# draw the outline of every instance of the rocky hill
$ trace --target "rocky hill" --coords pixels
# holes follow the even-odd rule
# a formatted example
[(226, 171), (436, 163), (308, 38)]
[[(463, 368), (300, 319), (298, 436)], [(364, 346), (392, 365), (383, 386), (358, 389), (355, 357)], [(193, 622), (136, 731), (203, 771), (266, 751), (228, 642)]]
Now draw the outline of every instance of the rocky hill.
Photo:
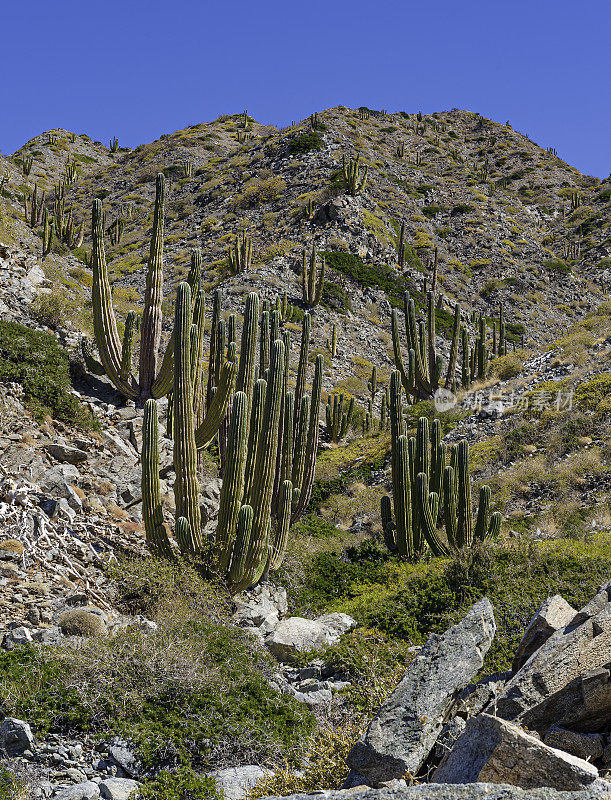
[[(134, 150), (60, 129), (45, 132), (0, 161), (0, 627), (0, 693), (1, 729), (0, 797), (188, 799), (256, 797), (370, 786), (381, 796), (414, 797), (556, 797), (604, 797), (611, 781), (608, 616), (611, 557), (611, 258), (609, 182), (585, 176), (511, 127), (459, 110), (426, 115), (336, 107), (280, 130), (235, 113), (170, 134)], [(324, 291), (313, 309), (309, 361), (323, 355), (323, 390), (356, 398), (356, 413), (338, 444), (331, 439), (321, 408), (320, 443), (311, 499), (303, 517), (292, 526), (284, 562), (271, 582), (234, 598), (196, 562), (153, 558), (145, 547), (141, 494), (143, 411), (84, 365), (80, 340), (92, 340), (91, 205), (102, 199), (108, 263), (120, 328), (130, 310), (141, 311), (152, 230), (156, 175), (165, 173), (163, 342), (172, 331), (177, 283), (187, 276), (193, 247), (203, 252), (203, 288), (221, 290), (222, 313), (235, 312), (240, 336), (247, 293), (273, 302), (286, 291), (290, 311), (283, 323), (290, 354), (289, 386), (296, 382), (302, 314), (302, 250), (314, 248), (326, 261)], [(474, 492), (483, 482), (490, 487), (490, 509), (503, 515), (499, 541), (409, 560), (387, 550), (379, 502), (392, 489), (391, 435), (378, 420), (394, 363), (390, 315), (410, 292), (420, 319), (436, 273), (437, 352), (449, 357), (454, 303), (461, 304), (463, 326), (476, 337), (475, 313), (492, 325), (502, 304), (509, 348), (443, 410), (428, 398), (405, 408), (405, 429), (415, 433), (419, 419), (438, 420), (445, 445), (468, 440)], [(221, 456), (214, 444), (199, 459), (200, 507), (206, 530), (216, 527), (221, 500)], [(162, 513), (169, 529), (175, 514), (171, 438), (160, 439)], [(244, 273), (231, 274), (227, 248), (245, 234), (252, 241), (252, 262)], [(364, 431), (372, 368), (378, 368), (371, 427)], [(343, 162), (355, 164), (363, 188), (346, 185)], [(54, 222), (54, 236), (46, 243), (44, 215)], [(419, 718), (413, 732), (392, 721)], [(167, 400), (159, 403), (162, 425), (168, 425)], [(338, 352), (330, 352), (334, 325)]]

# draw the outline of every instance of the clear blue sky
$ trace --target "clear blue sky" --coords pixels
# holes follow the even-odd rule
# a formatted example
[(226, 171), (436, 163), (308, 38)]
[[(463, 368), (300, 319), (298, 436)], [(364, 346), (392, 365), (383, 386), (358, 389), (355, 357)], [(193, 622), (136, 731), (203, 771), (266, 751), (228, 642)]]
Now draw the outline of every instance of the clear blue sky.
[(106, 142), (115, 134), (122, 144), (132, 146), (157, 138), (160, 134), (245, 109), (260, 121), (280, 125), (333, 105), (430, 112), (458, 106), (511, 125), (544, 147), (555, 146), (559, 155), (585, 173), (606, 177), (611, 171), (611, 123), (609, 37), (611, 9), (607, 0), (510, 0), (419, 0), (325, 0), (257, 0), (163, 0), (6, 0), (1, 7), (0, 150), (6, 155), (43, 130), (62, 126)]

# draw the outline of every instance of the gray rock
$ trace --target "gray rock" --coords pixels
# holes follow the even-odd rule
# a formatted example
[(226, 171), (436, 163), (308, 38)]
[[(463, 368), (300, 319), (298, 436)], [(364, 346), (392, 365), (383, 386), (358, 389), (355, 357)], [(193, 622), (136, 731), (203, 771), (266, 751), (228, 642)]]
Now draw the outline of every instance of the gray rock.
[(68, 463), (73, 465), (77, 465), (87, 460), (88, 456), (88, 453), (78, 448), (56, 443), (50, 443), (45, 446), (45, 450), (56, 460), (63, 463)]
[(228, 768), (216, 771), (210, 774), (215, 778), (218, 789), (222, 790), (226, 800), (241, 800), (255, 785), (260, 780), (270, 774), (270, 772), (257, 765), (244, 765), (246, 766)]
[(54, 800), (97, 800), (100, 796), (100, 791), (98, 785), (91, 781), (87, 781), (59, 790), (54, 796)]
[(109, 756), (116, 764), (121, 767), (128, 776), (137, 777), (143, 774), (143, 766), (138, 760), (128, 742), (118, 738), (114, 738), (108, 747)]
[(610, 588), (607, 584), (577, 616), (578, 622), (573, 621), (567, 626), (553, 633), (509, 682), (496, 701), (496, 713), (502, 718), (515, 721), (542, 734), (554, 724), (570, 727), (595, 730), (611, 716), (611, 695), (610, 672), (607, 666), (611, 661), (611, 604), (609, 600)]
[(6, 717), (2, 722), (0, 726), (0, 742), (3, 750), (11, 757), (20, 755), (27, 750), (31, 750), (34, 746), (34, 738), (29, 725), (25, 722), (16, 718)]
[(582, 789), (588, 787), (611, 790), (611, 785), (600, 779), (596, 768), (584, 760), (548, 746), (513, 724), (486, 714), (482, 714), (469, 720), (464, 732), (459, 738), (450, 753), (433, 774), (433, 782), (462, 784), (472, 782), (505, 783), (526, 789), (548, 787), (561, 791)]
[(399, 686), (384, 703), (374, 718), (365, 734), (348, 755), (348, 763), (353, 770), (365, 776), (371, 785), (403, 776), (407, 773), (416, 775), (431, 751), (458, 693), (462, 691), (481, 667), (496, 630), (492, 606), (489, 599), (485, 598), (473, 606), (465, 618), (442, 635), (432, 634), (422, 649), (411, 663)]
[(80, 477), (79, 471), (73, 464), (61, 464), (46, 470), (44, 475), (40, 477), (39, 484), (41, 491), (56, 497), (66, 497), (66, 499), (70, 499), (66, 494), (66, 485), (73, 483)]
[(559, 595), (554, 595), (544, 601), (531, 620), (516, 651), (512, 666), (513, 671), (517, 672), (536, 650), (540, 648), (554, 632), (567, 625), (577, 616), (577, 611)]
[(544, 741), (548, 746), (560, 749), (582, 759), (589, 761), (594, 761), (598, 759), (603, 755), (604, 745), (603, 735), (582, 733), (564, 729), (558, 726), (550, 729), (545, 736)]
[(568, 792), (558, 792), (549, 788), (524, 790), (514, 786), (485, 783), (474, 783), (466, 785), (452, 785), (430, 784), (414, 786), (406, 786), (403, 782), (397, 781), (390, 787), (378, 789), (353, 789), (347, 792), (342, 790), (330, 790), (317, 792), (311, 795), (305, 794), (296, 794), (285, 797), (281, 800), (346, 800), (346, 796), (353, 800), (595, 800), (611, 800), (611, 793), (603, 792), (594, 794), (590, 789), (582, 791)]
[(356, 625), (356, 621), (347, 615), (336, 613), (322, 616), (315, 620), (311, 620), (299, 617), (291, 617), (280, 622), (275, 629), (265, 638), (265, 644), (273, 655), (281, 661), (289, 663), (295, 660), (299, 653), (314, 650), (319, 650), (338, 641), (339, 637)]
[(138, 787), (137, 781), (126, 778), (120, 778), (108, 777), (99, 783), (100, 797), (106, 800), (127, 800), (134, 795)]

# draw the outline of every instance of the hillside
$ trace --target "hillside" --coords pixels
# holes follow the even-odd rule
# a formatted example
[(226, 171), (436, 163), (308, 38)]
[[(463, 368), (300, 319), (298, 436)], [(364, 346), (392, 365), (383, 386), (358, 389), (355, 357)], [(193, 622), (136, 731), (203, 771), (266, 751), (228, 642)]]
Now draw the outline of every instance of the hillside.
[[(0, 543), (0, 705), (7, 718), (27, 721), (33, 730), (18, 729), (19, 746), (0, 763), (0, 800), (18, 795), (73, 800), (126, 797), (131, 790), (162, 800), (241, 799), (250, 787), (251, 797), (340, 788), (348, 774), (345, 758), (371, 718), (426, 647), (427, 638), (461, 622), (475, 601), (490, 598), (496, 627), (470, 677), (451, 689), (464, 700), (476, 680), (477, 708), (463, 714), (476, 720), (521, 672), (513, 659), (525, 629), (546, 598), (560, 594), (569, 607), (540, 640), (600, 614), (605, 638), (611, 564), (611, 184), (583, 174), (513, 128), (458, 109), (424, 116), (336, 107), (280, 130), (241, 114), (222, 116), (131, 149), (60, 129), (42, 133), (0, 163), (0, 518), (5, 523)], [(187, 278), (194, 247), (203, 253), (201, 284), (208, 298), (200, 357), (205, 365), (213, 348), (211, 291), (220, 289), (221, 318), (244, 337), (249, 292), (273, 304), (286, 292), (288, 307), (280, 326), (288, 347), (287, 391), (298, 387), (303, 312), (311, 313), (311, 339), (302, 363), (308, 389), (321, 369), (322, 409), (313, 407), (307, 442), (316, 454), (308, 504), (294, 516), (282, 565), (253, 590), (233, 597), (230, 577), (209, 568), (199, 549), (168, 561), (146, 540), (141, 481), (147, 462), (142, 405), (122, 397), (109, 379), (86, 368), (80, 345), (93, 340), (91, 206), (100, 199), (113, 302), (122, 334), (128, 312), (142, 310), (154, 217), (156, 176), (165, 174), (163, 345), (171, 338), (178, 284)], [(445, 410), (428, 395), (405, 403), (400, 416), (406, 435), (439, 429), (450, 463), (453, 443), (469, 442), (467, 477), (475, 505), (482, 483), (490, 487), (489, 510), (503, 517), (496, 540), (453, 546), (446, 521), (435, 523), (449, 544), (408, 555), (390, 548), (379, 502), (392, 492), (397, 443), (385, 396), (395, 366), (390, 317), (397, 308), (403, 337), (403, 293), (411, 293), (424, 342), (427, 295), (436, 274), (436, 354), (450, 359), (454, 306), (474, 354), (480, 325), (501, 341), (500, 306), (508, 351), (488, 354), (481, 375), (474, 355), (472, 382), (463, 386), (455, 363), (451, 401)], [(223, 463), (231, 457), (215, 437), (194, 465), (204, 541), (211, 543), (221, 519)], [(167, 399), (160, 399), (160, 529), (172, 531), (179, 505)], [(569, 733), (599, 737), (591, 768), (602, 779), (611, 775), (611, 716), (565, 723)], [(302, 298), (302, 250), (325, 256), (325, 281), (319, 304)], [(336, 442), (325, 423), (327, 392), (355, 399), (354, 416)], [(394, 777), (427, 781), (454, 740), (441, 738), (418, 768)], [(253, 243), (249, 269), (232, 275), (227, 248), (245, 233)], [(571, 680), (586, 682), (584, 664), (609, 674), (608, 648), (578, 663)], [(342, 166), (355, 157), (364, 187), (351, 193)], [(43, 210), (56, 224), (47, 255), (43, 253)], [(579, 747), (562, 739), (553, 746), (579, 757)], [(518, 719), (547, 742), (551, 726), (531, 726)], [(293, 428), (286, 421), (281, 446), (293, 441)], [(260, 370), (272, 386), (272, 358)], [(173, 556), (184, 546), (177, 532), (171, 542)], [(436, 510), (446, 503), (439, 483)], [(329, 346), (335, 325), (337, 353)]]

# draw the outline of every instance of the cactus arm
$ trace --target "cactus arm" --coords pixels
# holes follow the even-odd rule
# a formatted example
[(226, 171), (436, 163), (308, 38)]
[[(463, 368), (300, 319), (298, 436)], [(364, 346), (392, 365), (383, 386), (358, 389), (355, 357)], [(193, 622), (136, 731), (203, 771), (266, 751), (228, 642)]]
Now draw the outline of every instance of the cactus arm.
[(458, 504), (457, 513), (458, 521), (457, 542), (459, 547), (470, 546), (473, 538), (472, 523), (471, 489), (468, 463), (469, 453), (468, 444), (466, 440), (461, 440), (458, 444), (458, 471), (457, 475), (458, 493)]
[(397, 545), (395, 531), (395, 527), (392, 516), (392, 510), (390, 496), (384, 495), (381, 499), (380, 506), (383, 534), (385, 543), (390, 552), (395, 553), (397, 552)]
[(304, 512), (311, 498), (312, 488), (314, 479), (319, 438), (319, 418), (322, 388), (323, 358), (321, 354), (316, 357), (314, 377), (312, 384), (309, 425), (305, 459), (304, 478), (302, 484), (298, 487), (300, 492), (298, 501), (292, 515), (292, 522), (296, 521)]
[(253, 508), (249, 505), (243, 505), (240, 509), (238, 516), (234, 549), (229, 574), (229, 582), (231, 586), (239, 586), (243, 580), (246, 569), (247, 557), (251, 538), (253, 521)]
[(238, 366), (232, 362), (225, 362), (221, 371), (219, 382), (203, 421), (195, 431), (195, 441), (197, 449), (201, 449), (207, 446), (215, 436), (226, 416), (232, 394), (234, 390)]
[(502, 520), (502, 516), (500, 512), (494, 512), (491, 517), (486, 537), (487, 540), (496, 541), (500, 533)]
[(433, 493), (432, 500), (428, 488), (428, 478), (426, 474), (421, 472), (416, 477), (416, 502), (418, 506), (421, 529), (424, 537), (431, 550), (435, 556), (445, 556), (449, 555), (449, 550), (445, 544), (440, 538), (437, 532), (434, 518), (433, 511), (437, 512), (438, 496)]
[(200, 552), (202, 544), (195, 434), (193, 414), (193, 401), (190, 366), (191, 292), (187, 283), (183, 282), (178, 287), (175, 316), (175, 360), (173, 399), (174, 404), (173, 413), (174, 465), (176, 475), (174, 487), (177, 517), (184, 517), (188, 520), (191, 532), (191, 553)]
[(460, 307), (458, 303), (455, 306), (455, 310), (453, 332), (451, 343), (449, 362), (444, 385), (446, 389), (450, 389), (454, 380), (458, 355), (459, 339), (460, 339), (461, 317)]
[(153, 555), (171, 558), (173, 554), (163, 516), (161, 501), (159, 470), (159, 453), (158, 408), (155, 400), (148, 400), (145, 404), (143, 417), (141, 462), (142, 466), (141, 486), (142, 498), (142, 512), (147, 546)]
[(267, 561), (267, 549), (269, 542), (269, 534), (277, 452), (277, 441), (282, 395), (284, 348), (282, 341), (278, 340), (273, 343), (270, 360), (269, 381), (266, 393), (265, 404), (254, 469), (254, 477), (248, 503), (253, 506), (253, 523), (244, 579), (250, 586), (255, 577), (263, 560)]
[(253, 292), (248, 295), (246, 302), (244, 321), (242, 330), (239, 368), (235, 390), (243, 392), (247, 395), (250, 411), (255, 381), (256, 353), (257, 336), (259, 321), (259, 296)]
[(97, 199), (93, 202), (92, 217), (92, 268), (93, 272), (92, 299), (94, 334), (101, 362), (107, 375), (121, 394), (130, 399), (137, 399), (138, 391), (134, 380), (130, 378), (128, 384), (120, 379), (121, 361), (121, 345), (113, 306), (103, 239), (103, 213), (101, 201)]
[(138, 327), (139, 318), (135, 311), (130, 311), (126, 318), (124, 335), (122, 345), (121, 365), (120, 376), (121, 381), (126, 382), (129, 380), (132, 368), (132, 357), (134, 340)]
[(278, 511), (278, 519), (277, 528), (270, 549), (270, 555), (268, 569), (275, 570), (279, 568), (283, 560), (287, 545), (291, 516), (291, 504), (293, 489), (292, 484), (290, 480), (284, 480), (281, 487)]
[(220, 572), (225, 573), (229, 567), (243, 495), (246, 458), (248, 398), (244, 392), (236, 392), (233, 402), (227, 448), (225, 470), (221, 489), (218, 522), (215, 538), (215, 560)]
[(401, 556), (411, 560), (415, 554), (413, 531), (411, 485), (411, 479), (408, 452), (408, 443), (406, 435), (402, 435), (397, 438), (393, 451), (392, 472), (393, 496), (394, 500), (396, 549)]
[[(174, 361), (174, 332), (172, 331), (156, 378), (151, 389), (151, 393), (154, 398), (159, 398), (164, 396), (172, 389)], [(200, 295), (201, 267), (202, 259), (200, 249), (193, 249), (191, 255), (191, 265), (187, 279), (193, 297), (197, 297), (196, 304), (196, 310)], [(202, 291), (201, 296), (201, 302), (205, 304), (205, 296)], [(202, 325), (199, 335), (203, 336), (204, 326)], [(194, 313), (194, 320), (197, 315), (197, 309)]]
[(457, 506), (456, 499), (457, 497), (455, 472), (452, 466), (447, 466), (444, 471), (444, 518), (447, 540), (452, 549), (458, 548), (457, 535)]
[(244, 497), (249, 497), (254, 478), (254, 469), (261, 429), (267, 389), (266, 380), (258, 379), (254, 387), (250, 418), (249, 434), (247, 452), (246, 472), (244, 492)]
[(165, 191), (163, 173), (158, 173), (156, 181), (156, 194), (154, 210), (153, 231), (146, 280), (141, 334), (140, 353), (140, 371), (139, 378), (141, 395), (145, 398), (149, 397), (156, 377), (158, 353), (161, 338), (163, 287), (163, 244), (164, 222), (164, 197)]
[(474, 538), (483, 541), (487, 537), (489, 521), (491, 492), (489, 486), (484, 485), (480, 487), (478, 510), (474, 534)]
[(306, 313), (303, 320), (301, 337), (299, 358), (295, 390), (295, 409), (301, 409), (301, 401), (304, 395), (309, 351), (310, 342), (311, 320), (310, 314)]
[(325, 274), (326, 266), (325, 259), (323, 256), (321, 263), (321, 267), (319, 275), (317, 280), (315, 293), (314, 296), (314, 305), (318, 305), (321, 301), (324, 288), (325, 280)]
[(306, 444), (307, 440), (309, 414), (310, 406), (310, 399), (307, 395), (302, 398), (295, 431), (294, 444), (294, 453), (292, 471), (292, 482), (295, 489), (300, 492), (302, 487), (305, 467)]

